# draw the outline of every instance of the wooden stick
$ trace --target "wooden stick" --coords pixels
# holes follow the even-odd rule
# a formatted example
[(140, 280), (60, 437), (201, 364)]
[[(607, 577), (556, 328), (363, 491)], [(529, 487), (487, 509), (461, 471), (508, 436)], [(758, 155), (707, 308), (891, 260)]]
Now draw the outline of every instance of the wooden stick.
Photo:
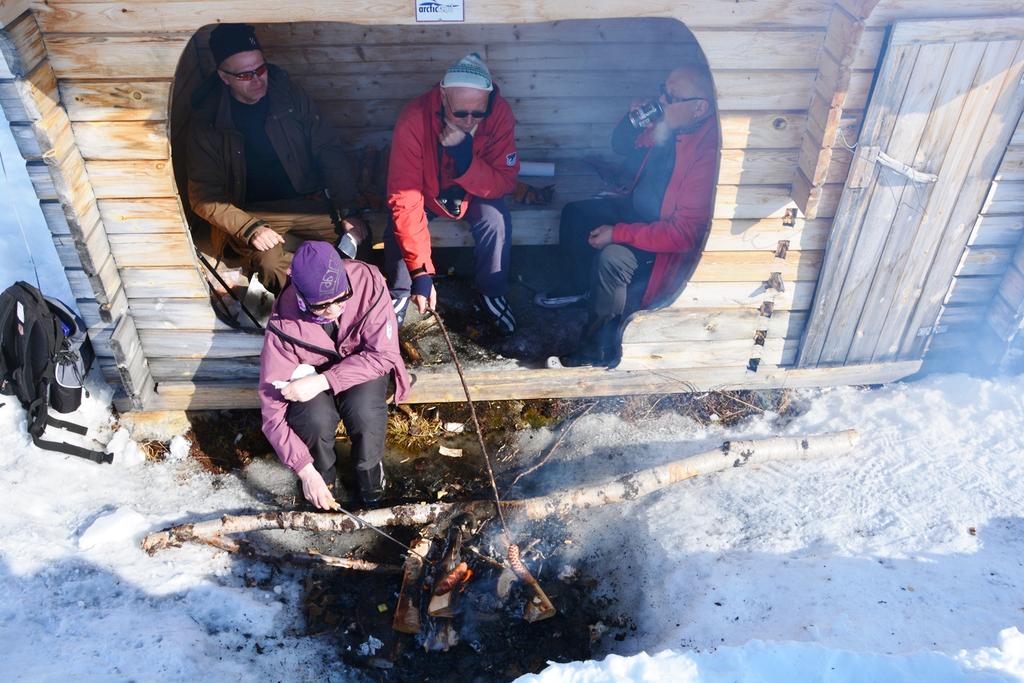
[(438, 311), (432, 310), (433, 315), (436, 319), (439, 328), (451, 355), (464, 392), (481, 451), (486, 467), (495, 500), (497, 515), (503, 529), (507, 533), (508, 526), (505, 519), (497, 486), (490, 459), (483, 436), (482, 430), (462, 367), (445, 325)]
[[(449, 526), (442, 559), (435, 567), (433, 584), (434, 590), (429, 601), (427, 613), (432, 617), (453, 617), (456, 613), (456, 607), (459, 597), (459, 591), (451, 590), (455, 587), (454, 583), (446, 590), (439, 591), (452, 575), (461, 562), (461, 551), (463, 542), (466, 536), (467, 528), (465, 523), (459, 523), (459, 518), (454, 518)], [(463, 520), (468, 519), (460, 515)]]
[(698, 476), (733, 468), (738, 468), (769, 461), (789, 460), (810, 457), (824, 457), (844, 454), (853, 449), (859, 438), (855, 429), (842, 432), (804, 437), (780, 437), (756, 440), (726, 442), (719, 448), (594, 485), (556, 492), (548, 495), (519, 501), (504, 501), (503, 506), (514, 505), (517, 512), (532, 520), (584, 510), (596, 506), (637, 499), (675, 483)]
[[(338, 533), (355, 531), (363, 527), (347, 516), (334, 513), (275, 511), (246, 515), (227, 515), (209, 520), (179, 525), (149, 534), (143, 539), (142, 548), (151, 554), (164, 548), (178, 546), (186, 542), (210, 543), (212, 537), (222, 534), (245, 533), (258, 530), (287, 529)], [(376, 526), (417, 526), (433, 523), (443, 514), (448, 513), (454, 505), (450, 503), (421, 503), (378, 509), (360, 513), (361, 518)], [(493, 503), (484, 503), (481, 508), (493, 507)]]
[(353, 570), (392, 574), (396, 574), (402, 571), (400, 567), (361, 560), (327, 555), (316, 552), (287, 552), (279, 554), (266, 553), (256, 549), (249, 541), (229, 539), (219, 535), (215, 535), (202, 541), (208, 545), (258, 561), (274, 564), (284, 563), (308, 566), (321, 565)]
[(422, 591), (419, 590), (424, 566), (423, 558), (428, 555), (431, 545), (431, 541), (421, 537), (412, 543), (412, 551), (407, 554), (403, 570), (403, 578), (399, 596), (393, 620), (393, 630), (404, 633), (417, 634), (421, 631), (420, 609), (419, 604)]
[[(803, 437), (780, 437), (756, 440), (726, 442), (716, 449), (590, 486), (558, 491), (545, 496), (501, 502), (501, 508), (505, 513), (530, 520), (536, 520), (602, 505), (636, 499), (686, 479), (732, 468), (740, 468), (765, 462), (842, 455), (853, 449), (860, 438), (854, 429), (841, 432)], [(161, 549), (192, 542), (216, 545), (214, 538), (221, 535), (271, 529), (292, 529), (319, 532), (351, 532), (361, 527), (351, 519), (339, 514), (307, 512), (266, 512), (252, 515), (225, 515), (220, 518), (175, 526), (146, 535), (141, 546), (151, 554)], [(360, 517), (377, 526), (418, 526), (435, 523), (443, 515), (468, 512), (480, 520), (495, 516), (495, 501), (469, 501), (460, 503), (421, 503), (359, 512)]]

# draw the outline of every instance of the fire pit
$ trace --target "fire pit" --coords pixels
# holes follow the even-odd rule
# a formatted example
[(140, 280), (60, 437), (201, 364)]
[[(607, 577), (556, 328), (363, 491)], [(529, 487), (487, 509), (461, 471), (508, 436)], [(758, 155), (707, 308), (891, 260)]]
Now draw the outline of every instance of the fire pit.
[[(340, 654), (345, 663), (364, 669), (380, 680), (508, 680), (525, 673), (541, 671), (548, 661), (568, 661), (591, 658), (596, 623), (613, 621), (608, 604), (592, 599), (590, 593), (597, 581), (587, 579), (584, 571), (565, 572), (566, 562), (562, 555), (567, 547), (564, 526), (550, 521), (532, 524), (521, 535), (534, 539), (522, 548), (520, 560), (544, 587), (552, 612), (546, 619), (528, 621), (537, 611), (533, 586), (517, 577), (505, 563), (502, 535), (493, 524), (484, 524), (476, 535), (456, 518), (441, 539), (432, 543), (419, 535), (408, 539), (410, 546), (427, 558), (417, 561), (414, 553), (408, 553), (401, 589), (397, 594), (394, 576), (318, 569), (307, 586), (305, 609), (309, 632), (336, 636)], [(445, 569), (456, 556), (466, 569), (455, 574), (451, 590), (435, 596), (441, 581), (453, 575)], [(390, 544), (380, 544), (374, 550), (390, 555)]]

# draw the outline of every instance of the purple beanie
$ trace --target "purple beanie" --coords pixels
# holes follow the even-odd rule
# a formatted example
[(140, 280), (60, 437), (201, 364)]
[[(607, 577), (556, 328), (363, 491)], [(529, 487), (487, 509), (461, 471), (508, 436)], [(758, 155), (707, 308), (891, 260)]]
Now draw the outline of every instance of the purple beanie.
[(294, 255), (291, 267), (291, 278), (293, 284), (304, 299), (309, 303), (316, 304), (338, 298), (349, 289), (349, 282), (339, 253), (332, 244), (322, 241), (307, 241), (300, 245)]

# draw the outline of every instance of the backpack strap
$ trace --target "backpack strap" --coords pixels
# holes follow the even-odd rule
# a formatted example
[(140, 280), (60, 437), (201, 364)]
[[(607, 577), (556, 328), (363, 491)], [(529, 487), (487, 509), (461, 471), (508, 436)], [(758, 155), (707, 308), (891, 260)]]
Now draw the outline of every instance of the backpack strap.
[(48, 415), (46, 418), (46, 424), (54, 427), (61, 428), (76, 434), (82, 435), (86, 435), (88, 431), (86, 427), (73, 423), (58, 419)]
[(111, 464), (113, 460), (113, 454), (91, 450), (71, 444), (60, 442), (45, 441), (37, 436), (33, 435), (32, 440), (35, 445), (41, 449), (59, 452), (87, 459), (98, 464)]
[(28, 430), (35, 445), (41, 449), (59, 452), (87, 459), (99, 464), (105, 463), (110, 464), (113, 460), (113, 455), (105, 452), (97, 451), (71, 444), (46, 440), (42, 439), (42, 435), (48, 425), (64, 429), (83, 436), (88, 432), (86, 427), (48, 416), (44, 399), (38, 398), (28, 407)]

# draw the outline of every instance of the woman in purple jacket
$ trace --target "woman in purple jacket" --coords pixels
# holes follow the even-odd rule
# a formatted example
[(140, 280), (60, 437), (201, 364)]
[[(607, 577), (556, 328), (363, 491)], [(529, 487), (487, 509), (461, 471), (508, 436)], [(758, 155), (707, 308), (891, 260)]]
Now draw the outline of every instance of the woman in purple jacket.
[(259, 390), (264, 432), (282, 462), (300, 477), (304, 497), (318, 509), (331, 508), (336, 481), (335, 433), (340, 420), (349, 434), (360, 498), (366, 506), (379, 502), (384, 495), (385, 479), (382, 459), (387, 421), (386, 399), (389, 376), (395, 379), (395, 401), (404, 400), (410, 381), (400, 355), (396, 320), (384, 278), (376, 268), (355, 260), (343, 260), (332, 244), (315, 240), (303, 243), (295, 253), (291, 269), (291, 281), (275, 302), (262, 351)]

